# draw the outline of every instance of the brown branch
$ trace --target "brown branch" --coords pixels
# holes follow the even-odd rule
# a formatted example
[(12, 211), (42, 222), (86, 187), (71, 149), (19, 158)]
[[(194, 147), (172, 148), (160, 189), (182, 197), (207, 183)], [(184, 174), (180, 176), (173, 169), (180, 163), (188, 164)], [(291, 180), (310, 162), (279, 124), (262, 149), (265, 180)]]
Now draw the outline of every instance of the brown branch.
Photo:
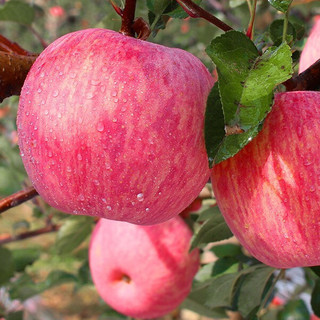
[(36, 59), (36, 56), (22, 55), (16, 54), (16, 53), (0, 51), (0, 101), (1, 103), (4, 99), (13, 95), (19, 95), (24, 82), (27, 75), (32, 65)]
[(25, 190), (18, 191), (18, 192), (11, 195), (1, 200), (0, 201), (0, 214), (9, 209), (19, 205), (29, 200), (38, 195), (37, 191), (32, 187), (30, 187)]
[(122, 25), (121, 23), (120, 33), (124, 34), (125, 35), (133, 37), (135, 36), (135, 32), (133, 28), (133, 25), (135, 16), (136, 0), (126, 0), (125, 6), (122, 12), (121, 19), (122, 17)]
[(3, 237), (0, 238), (0, 245), (16, 241), (24, 240), (24, 239), (40, 235), (53, 232), (58, 231), (60, 227), (59, 225), (52, 224), (36, 230), (32, 231), (25, 232), (20, 234), (11, 236), (12, 235), (10, 235)]
[(202, 18), (208, 21), (224, 31), (229, 31), (234, 29), (228, 25), (205, 10), (196, 4), (191, 0), (176, 0), (179, 4), (190, 17), (195, 18)]
[(320, 88), (320, 59), (319, 59), (307, 69), (303, 72), (296, 76), (288, 80), (283, 83), (285, 86), (287, 91), (306, 91), (319, 90)]

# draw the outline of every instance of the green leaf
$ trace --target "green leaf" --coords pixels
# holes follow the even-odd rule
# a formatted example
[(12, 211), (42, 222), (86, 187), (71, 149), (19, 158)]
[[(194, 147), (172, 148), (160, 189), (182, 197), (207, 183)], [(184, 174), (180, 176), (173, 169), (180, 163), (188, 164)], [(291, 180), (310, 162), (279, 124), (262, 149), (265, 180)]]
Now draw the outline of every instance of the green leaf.
[(293, 320), (291, 319), (298, 320), (305, 320), (310, 318), (310, 315), (308, 309), (305, 304), (303, 300), (299, 299), (301, 300), (295, 300), (289, 301), (279, 313), (277, 319), (278, 320)]
[[(282, 41), (283, 34), (283, 30), (284, 20), (282, 19), (277, 19), (279, 20), (274, 20), (271, 24), (269, 28), (269, 34), (271, 39), (275, 45), (280, 45)], [(296, 31), (294, 25), (290, 22), (288, 22), (287, 31), (287, 37), (290, 35), (293, 41), (296, 40), (297, 36)]]
[(319, 317), (320, 317), (320, 279), (316, 279), (314, 288), (313, 289), (311, 299), (311, 303), (312, 309), (315, 315)]
[[(233, 266), (238, 263), (238, 260), (234, 257), (224, 257), (219, 259), (218, 259), (213, 266), (212, 275), (214, 277), (220, 274), (224, 273)], [(231, 270), (234, 272), (233, 267)]]
[(11, 285), (9, 290), (11, 299), (18, 299), (23, 301), (29, 298), (53, 287), (67, 282), (76, 282), (77, 278), (72, 274), (63, 271), (57, 270), (53, 270), (47, 277), (45, 281), (37, 283), (36, 284), (28, 274), (24, 274), (13, 283)]
[(240, 288), (238, 299), (238, 309), (243, 316), (246, 317), (251, 313), (253, 309), (260, 305), (262, 297), (268, 282), (276, 269), (266, 266), (262, 265), (254, 270), (254, 271), (245, 276)]
[(220, 144), (223, 139), (225, 135), (224, 122), (224, 116), (220, 97), (219, 92), (218, 82), (217, 81), (211, 91), (207, 100), (207, 104), (205, 118), (205, 140), (206, 146), (209, 162), (209, 166), (212, 167), (214, 159), (220, 147)]
[(16, 272), (21, 272), (29, 265), (30, 265), (40, 257), (41, 252), (39, 248), (24, 248), (22, 249), (14, 249), (11, 251), (14, 262)]
[(14, 262), (12, 256), (11, 251), (6, 248), (0, 246), (0, 285), (5, 283), (13, 276), (14, 272)]
[(80, 267), (78, 270), (78, 280), (81, 285), (90, 284), (92, 283), (92, 280), (89, 265), (89, 263), (87, 259)]
[(314, 266), (309, 268), (312, 270), (319, 278), (320, 276), (320, 266)]
[(93, 222), (93, 218), (85, 216), (70, 216), (65, 222), (60, 229), (57, 235), (56, 246), (59, 254), (64, 254), (69, 253), (79, 246), (90, 234), (92, 230)]
[[(229, 31), (213, 40), (206, 50), (210, 57), (217, 66), (219, 82), (219, 89), (224, 118), (224, 122), (226, 130), (226, 135), (219, 143), (217, 134), (213, 133), (214, 139), (208, 133), (206, 136), (206, 145), (211, 162), (212, 155), (215, 154), (214, 163), (218, 163), (234, 155), (256, 136), (260, 129), (264, 120), (271, 108), (273, 101), (273, 91), (275, 86), (290, 78), (292, 73), (292, 64), (290, 47), (286, 44), (282, 44), (278, 47), (273, 47), (266, 50), (261, 56), (252, 41), (241, 32), (233, 31)], [(219, 109), (213, 109), (210, 105), (206, 117), (206, 132), (210, 130), (214, 133), (215, 128), (219, 128), (219, 136), (221, 139), (221, 113), (217, 120), (212, 116), (210, 117), (208, 113)]]
[(239, 273), (231, 273), (229, 274), (223, 274), (213, 279), (208, 287), (206, 291), (206, 297), (205, 306), (210, 308), (225, 307), (232, 307), (232, 302), (234, 295), (235, 289), (235, 285), (239, 278)]
[(288, 10), (292, 2), (292, 0), (268, 0), (271, 5), (276, 9), (281, 12), (286, 13)]
[(211, 309), (205, 306), (204, 306), (202, 302), (198, 302), (199, 296), (200, 295), (196, 295), (192, 294), (190, 296), (185, 299), (181, 306), (181, 308), (187, 309), (192, 311), (203, 316), (212, 318), (216, 319), (223, 318), (227, 318), (227, 315), (224, 309), (225, 308), (221, 308)]
[(24, 312), (22, 311), (16, 311), (18, 312), (13, 312), (9, 313), (6, 317), (6, 320), (23, 320), (24, 316)]
[(241, 246), (233, 244), (222, 244), (224, 245), (220, 245), (212, 247), (211, 250), (218, 258), (231, 257), (236, 257), (240, 255), (242, 255), (242, 251)]
[(223, 240), (232, 237), (233, 235), (226, 223), (222, 215), (218, 209), (217, 211), (217, 206), (216, 207), (207, 209), (212, 211), (212, 216), (209, 220), (205, 222), (194, 236), (191, 242), (191, 250), (200, 245)]
[(28, 3), (16, 0), (7, 1), (4, 5), (0, 6), (0, 20), (5, 21), (11, 21), (16, 22), (27, 25), (32, 25), (30, 24), (34, 21), (35, 15), (34, 8), (30, 5)]

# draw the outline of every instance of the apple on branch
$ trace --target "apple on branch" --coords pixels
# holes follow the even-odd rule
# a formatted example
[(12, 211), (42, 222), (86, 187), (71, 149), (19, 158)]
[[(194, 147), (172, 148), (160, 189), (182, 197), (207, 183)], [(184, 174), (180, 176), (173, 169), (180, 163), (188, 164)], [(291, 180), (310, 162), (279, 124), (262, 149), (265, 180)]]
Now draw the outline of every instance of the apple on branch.
[(89, 251), (89, 262), (92, 278), (98, 292), (107, 304), (119, 312), (131, 317), (147, 319), (163, 316), (177, 308), (190, 292), (193, 278), (199, 267), (199, 253), (198, 248), (189, 253), (189, 248), (192, 232), (183, 220), (179, 216), (160, 224), (149, 226), (136, 225), (124, 222), (100, 219), (93, 232), (91, 239)]
[(212, 77), (201, 61), (189, 53), (179, 49), (170, 48), (137, 39), (104, 29), (87, 29), (65, 35), (48, 46), (40, 55), (32, 67), (22, 89), (17, 120), (20, 151), (27, 173), (40, 196), (52, 206), (67, 213), (90, 215), (147, 225), (163, 222), (177, 215), (195, 199), (209, 178), (210, 172), (208, 165), (203, 132), (206, 100), (213, 83)]
[(267, 117), (260, 133), (236, 155), (214, 166), (212, 172), (212, 186), (219, 206), (230, 229), (248, 251), (256, 258), (268, 265), (279, 268), (285, 268), (320, 265), (320, 162), (319, 158), (320, 152), (319, 136), (320, 132), (320, 92), (306, 91), (294, 91), (276, 94), (273, 109)]

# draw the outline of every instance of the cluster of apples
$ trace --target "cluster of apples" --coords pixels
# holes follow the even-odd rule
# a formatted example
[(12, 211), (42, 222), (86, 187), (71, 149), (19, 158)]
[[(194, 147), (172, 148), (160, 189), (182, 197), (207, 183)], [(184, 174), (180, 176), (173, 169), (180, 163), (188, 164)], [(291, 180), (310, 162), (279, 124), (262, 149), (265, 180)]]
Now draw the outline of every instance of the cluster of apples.
[[(178, 215), (195, 199), (211, 175), (214, 192), (223, 214), (232, 231), (251, 254), (267, 264), (281, 268), (316, 265), (320, 264), (319, 230), (320, 224), (320, 146), (318, 142), (320, 92), (297, 92), (279, 93), (259, 135), (235, 156), (209, 169), (205, 147), (203, 130), (206, 101), (214, 81), (208, 71), (199, 60), (187, 52), (131, 38), (109, 30), (99, 29), (88, 29), (65, 35), (54, 42), (41, 53), (28, 75), (21, 93), (17, 122), (21, 155), (27, 172), (38, 193), (52, 206), (68, 213), (97, 216), (101, 218), (93, 233), (90, 246), (90, 266), (94, 283), (103, 299), (118, 311), (133, 317), (150, 318), (161, 316), (176, 308), (188, 293), (199, 264), (199, 251), (188, 252), (191, 232)], [(308, 45), (303, 57), (308, 57)]]

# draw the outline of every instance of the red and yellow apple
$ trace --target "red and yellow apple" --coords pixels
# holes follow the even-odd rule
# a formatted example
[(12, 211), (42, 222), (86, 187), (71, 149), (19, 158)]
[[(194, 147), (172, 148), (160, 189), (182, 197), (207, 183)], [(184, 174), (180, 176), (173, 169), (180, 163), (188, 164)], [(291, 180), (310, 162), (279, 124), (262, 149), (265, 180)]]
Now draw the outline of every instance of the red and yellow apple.
[(245, 248), (255, 257), (266, 264), (279, 268), (320, 265), (320, 145), (319, 141), (320, 133), (320, 92), (290, 92), (276, 94), (273, 109), (267, 117), (262, 130), (249, 144), (233, 157), (214, 166), (212, 172), (212, 186), (219, 206), (229, 227)]
[(320, 16), (316, 16), (315, 18), (315, 22), (312, 28), (309, 36), (306, 42), (300, 57), (299, 68), (299, 73), (303, 72), (305, 70), (309, 67), (319, 59), (320, 59)]
[(56, 208), (68, 213), (90, 215), (142, 224), (151, 224), (163, 222), (177, 215), (195, 199), (210, 176), (203, 134), (206, 100), (213, 83), (210, 73), (198, 59), (189, 53), (179, 49), (170, 48), (129, 37), (113, 31), (102, 29), (88, 29), (65, 35), (48, 46), (40, 55), (32, 67), (22, 89), (18, 113), (17, 123), (21, 155), (27, 172), (34, 186), (43, 199)]
[(91, 239), (89, 251), (89, 262), (92, 278), (99, 294), (106, 303), (119, 312), (135, 318), (154, 318), (163, 316), (177, 308), (188, 294), (191, 288), (193, 278), (199, 267), (199, 253), (197, 248), (189, 254), (189, 246), (192, 233), (181, 217), (176, 217), (170, 220), (160, 224), (149, 226), (136, 225), (124, 222), (105, 219), (100, 219), (93, 232)]

